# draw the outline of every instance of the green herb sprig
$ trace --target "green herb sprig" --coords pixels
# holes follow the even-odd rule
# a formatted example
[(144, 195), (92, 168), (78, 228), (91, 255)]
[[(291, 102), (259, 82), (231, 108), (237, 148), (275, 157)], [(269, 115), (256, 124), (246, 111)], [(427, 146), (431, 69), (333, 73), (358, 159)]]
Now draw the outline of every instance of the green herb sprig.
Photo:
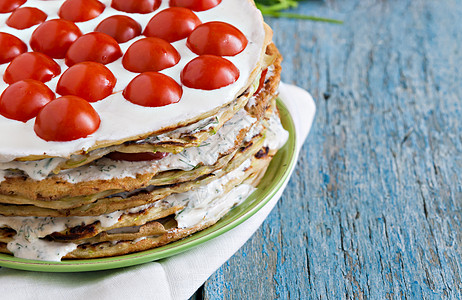
[(281, 18), (279, 17), (307, 20), (333, 23), (338, 24), (342, 24), (343, 22), (339, 20), (300, 14), (287, 12), (282, 11), (284, 10), (297, 7), (300, 0), (255, 0), (257, 8), (259, 8), (263, 15), (267, 16)]

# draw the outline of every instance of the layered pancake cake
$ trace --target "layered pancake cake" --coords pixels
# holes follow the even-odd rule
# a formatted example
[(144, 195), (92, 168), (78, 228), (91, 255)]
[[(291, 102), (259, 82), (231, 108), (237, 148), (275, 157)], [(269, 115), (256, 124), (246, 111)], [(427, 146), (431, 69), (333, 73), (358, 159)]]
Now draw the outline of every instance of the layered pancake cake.
[(284, 145), (288, 135), (281, 125), (276, 104), (281, 58), (271, 39), (271, 32), (253, 2), (248, 0), (53, 0), (0, 0), (0, 109), (0, 252), (28, 259), (54, 261), (115, 256), (154, 248), (183, 238), (214, 224), (230, 210), (248, 197), (255, 189), (276, 151)]

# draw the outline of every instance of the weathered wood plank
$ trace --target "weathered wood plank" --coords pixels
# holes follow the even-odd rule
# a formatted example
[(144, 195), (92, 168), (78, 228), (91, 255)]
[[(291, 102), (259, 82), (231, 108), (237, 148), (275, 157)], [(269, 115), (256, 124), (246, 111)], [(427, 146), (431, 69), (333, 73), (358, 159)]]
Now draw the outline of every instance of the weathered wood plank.
[(392, 1), (332, 0), (301, 2), (297, 12), (344, 19), (346, 23), (341, 26), (292, 20), (268, 20), (275, 33), (275, 40), (285, 58), (283, 80), (308, 89), (317, 101), (317, 116), (293, 178), (279, 204), (252, 239), (204, 285), (205, 299), (338, 298), (462, 298), (462, 137), (462, 71), (462, 27), (459, 21), (462, 11), (462, 2), (457, 0), (435, 1), (396, 0)]

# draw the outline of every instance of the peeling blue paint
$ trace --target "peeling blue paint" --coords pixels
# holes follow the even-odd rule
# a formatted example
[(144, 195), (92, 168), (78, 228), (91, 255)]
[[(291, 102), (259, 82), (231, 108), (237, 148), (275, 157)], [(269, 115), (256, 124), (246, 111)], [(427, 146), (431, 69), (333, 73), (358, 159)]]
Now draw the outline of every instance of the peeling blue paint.
[[(317, 113), (315, 122), (291, 181), (281, 200), (260, 229), (227, 264), (218, 270), (205, 285), (205, 298), (257, 299), (294, 298), (350, 299), (357, 298), (386, 299), (409, 299), (462, 298), (462, 251), (460, 238), (462, 231), (462, 80), (461, 25), (462, 1), (401, 0), (391, 1), (332, 0), (328, 1), (301, 1), (297, 12), (343, 19), (345, 23), (341, 26), (296, 20), (280, 19), (268, 20), (274, 31), (274, 39), (284, 57), (282, 79), (310, 90), (317, 102)], [(232, 283), (229, 289), (222, 282)]]

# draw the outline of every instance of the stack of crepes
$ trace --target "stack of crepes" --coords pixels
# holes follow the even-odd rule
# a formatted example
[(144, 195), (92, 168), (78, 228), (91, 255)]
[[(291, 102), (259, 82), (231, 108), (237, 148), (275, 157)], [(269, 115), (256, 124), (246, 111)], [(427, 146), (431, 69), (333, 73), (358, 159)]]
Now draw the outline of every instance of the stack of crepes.
[[(27, 46), (8, 59), (3, 57), (0, 108), (0, 251), (24, 258), (40, 260), (83, 259), (121, 255), (153, 248), (178, 240), (213, 225), (231, 209), (247, 198), (255, 189), (275, 153), (286, 141), (287, 133), (281, 126), (276, 105), (277, 88), (280, 78), (280, 55), (271, 40), (271, 32), (252, 2), (246, 0), (182, 1), (98, 1), (94, 0), (42, 1), (0, 1), (0, 39), (14, 36)], [(43, 83), (56, 95), (27, 120), (14, 119), (8, 93), (17, 83), (24, 84), (33, 81)], [(120, 52), (112, 61), (98, 51), (105, 48), (104, 42), (95, 48), (86, 39), (106, 20), (116, 15), (130, 17), (142, 30), (126, 41), (121, 41), (117, 31), (99, 30), (117, 41)], [(74, 109), (55, 110), (47, 114), (47, 108), (67, 97), (68, 104), (78, 98), (91, 106), (99, 120), (96, 128), (82, 136), (68, 137), (75, 131), (70, 125), (85, 121), (66, 122), (76, 114)], [(32, 41), (48, 23), (63, 19), (74, 24), (80, 31), (62, 55), (49, 50), (57, 39), (37, 44)], [(15, 69), (21, 58), (32, 53), (39, 53), (59, 66), (60, 70), (47, 79), (36, 75), (38, 69), (25, 75)], [(88, 91), (95, 87), (97, 92), (108, 87), (94, 80), (92, 69), (79, 78), (73, 70), (89, 64), (97, 64), (113, 74), (116, 80), (108, 94), (95, 100)], [(170, 54), (163, 52), (136, 50), (136, 43), (161, 39), (172, 45), (179, 58), (160, 67), (157, 63)], [(23, 8), (37, 8), (47, 16), (44, 20), (25, 28), (18, 28), (11, 17)], [(160, 74), (174, 80), (180, 91), (178, 99), (172, 100), (158, 83), (139, 79)], [(178, 7), (184, 9), (180, 13), (194, 14), (199, 21), (192, 25), (177, 16), (169, 23), (167, 13)], [(161, 25), (151, 26), (162, 12), (167, 30), (155, 30)], [(169, 39), (165, 32), (182, 31), (186, 25), (187, 35)], [(156, 101), (166, 93), (169, 102), (159, 105)], [(212, 26), (232, 25), (232, 31)], [(74, 51), (79, 42), (87, 46)], [(78, 88), (66, 83), (65, 76)]]

